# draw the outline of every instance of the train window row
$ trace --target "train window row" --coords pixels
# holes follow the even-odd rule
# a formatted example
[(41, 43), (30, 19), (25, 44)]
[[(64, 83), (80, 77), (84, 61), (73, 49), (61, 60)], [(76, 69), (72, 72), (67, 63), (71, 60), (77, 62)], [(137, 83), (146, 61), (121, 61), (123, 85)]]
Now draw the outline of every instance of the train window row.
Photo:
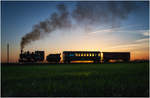
[(92, 57), (96, 56), (100, 56), (100, 53), (74, 53), (76, 54), (72, 53), (74, 54), (70, 53), (69, 56), (94, 56)]

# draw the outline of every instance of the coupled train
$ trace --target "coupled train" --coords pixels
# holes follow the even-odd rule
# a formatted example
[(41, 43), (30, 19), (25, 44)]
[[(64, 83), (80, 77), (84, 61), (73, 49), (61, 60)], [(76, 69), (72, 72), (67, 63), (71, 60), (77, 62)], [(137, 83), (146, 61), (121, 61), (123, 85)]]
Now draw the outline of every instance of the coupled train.
[[(130, 61), (130, 52), (108, 52), (92, 51), (64, 51), (62, 57), (64, 58), (62, 58), (64, 63), (71, 63), (73, 61), (92, 61), (93, 63), (108, 62), (111, 60), (120, 60), (124, 62), (126, 62)], [(44, 61), (44, 57), (45, 55), (44, 51), (38, 51), (32, 52), (30, 53), (29, 51), (25, 52), (24, 53), (21, 49), (20, 59), (19, 57), (19, 62), (25, 63), (26, 62), (42, 62)], [(60, 63), (61, 59), (61, 54), (50, 54), (46, 57), (46, 61), (50, 63)]]

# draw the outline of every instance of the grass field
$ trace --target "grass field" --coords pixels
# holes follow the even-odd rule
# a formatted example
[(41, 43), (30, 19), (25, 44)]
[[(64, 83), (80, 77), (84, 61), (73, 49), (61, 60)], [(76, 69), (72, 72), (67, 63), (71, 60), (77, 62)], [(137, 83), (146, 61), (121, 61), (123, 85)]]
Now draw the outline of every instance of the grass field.
[(116, 63), (114, 64), (59, 64), (55, 65), (55, 64), (50, 65), (24, 66), (26, 65), (20, 66), (2, 66), (1, 69), (2, 81), (1, 79), (2, 92), (2, 96), (149, 96), (149, 67), (148, 63)]

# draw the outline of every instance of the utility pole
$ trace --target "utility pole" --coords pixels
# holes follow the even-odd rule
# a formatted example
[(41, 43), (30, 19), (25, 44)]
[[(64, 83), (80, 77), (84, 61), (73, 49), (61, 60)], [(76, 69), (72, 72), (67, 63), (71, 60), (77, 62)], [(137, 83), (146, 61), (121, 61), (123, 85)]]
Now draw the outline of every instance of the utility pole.
[(9, 43), (7, 43), (7, 63), (9, 63)]

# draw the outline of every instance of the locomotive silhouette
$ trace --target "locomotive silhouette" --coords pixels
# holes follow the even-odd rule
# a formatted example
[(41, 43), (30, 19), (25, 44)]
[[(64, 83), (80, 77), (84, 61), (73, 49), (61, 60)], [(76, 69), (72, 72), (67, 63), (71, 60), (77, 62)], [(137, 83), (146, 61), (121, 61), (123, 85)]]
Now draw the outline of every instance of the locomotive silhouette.
[(21, 52), (19, 62), (40, 62), (44, 61), (44, 51), (39, 51), (31, 52), (31, 53), (28, 51), (23, 53), (22, 49)]
[[(63, 62), (66, 63), (71, 63), (73, 61), (93, 61), (93, 63), (108, 62), (111, 60), (121, 60), (123, 62), (129, 62), (130, 60), (130, 52), (108, 52), (92, 51), (64, 51), (62, 57), (63, 55)], [(44, 51), (38, 51), (32, 52), (30, 53), (29, 51), (25, 52), (24, 53), (21, 49), (20, 59), (19, 57), (19, 62), (34, 62), (32, 63), (37, 62), (43, 62), (44, 60), (44, 55), (45, 57)], [(52, 63), (60, 63), (61, 58), (61, 54), (49, 54), (46, 58), (47, 62)]]

